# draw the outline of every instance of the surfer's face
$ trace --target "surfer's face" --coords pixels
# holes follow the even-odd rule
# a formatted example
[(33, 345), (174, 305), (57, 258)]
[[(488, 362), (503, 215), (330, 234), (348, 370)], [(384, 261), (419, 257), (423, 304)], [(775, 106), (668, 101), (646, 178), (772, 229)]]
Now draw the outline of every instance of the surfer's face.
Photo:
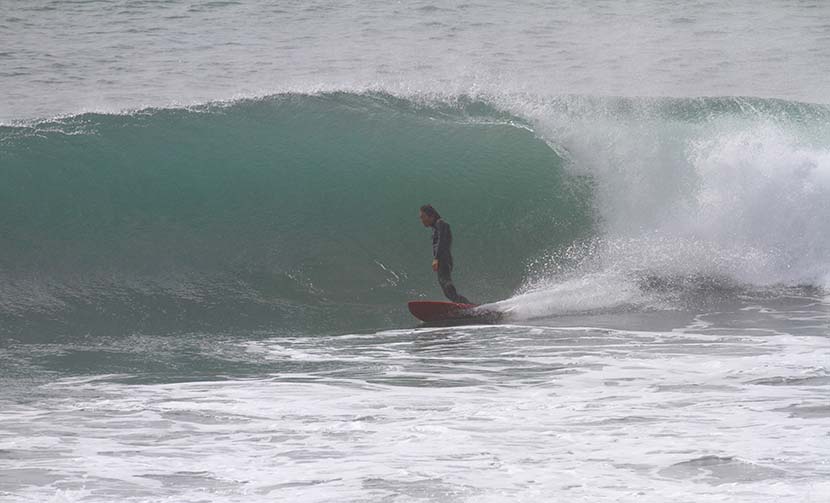
[(420, 210), (419, 215), (422, 223), (425, 227), (429, 227), (430, 226), (434, 223), (434, 218), (421, 211)]

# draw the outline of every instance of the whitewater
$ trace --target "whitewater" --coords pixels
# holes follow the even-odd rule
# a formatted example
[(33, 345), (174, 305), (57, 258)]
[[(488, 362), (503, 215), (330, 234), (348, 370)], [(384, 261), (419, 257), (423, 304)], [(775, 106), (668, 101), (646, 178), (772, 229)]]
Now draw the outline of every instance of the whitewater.
[[(548, 2), (427, 2), (79, 1), (0, 3), (0, 459), (0, 500), (14, 502), (487, 501), (826, 502), (830, 493), (830, 95), (830, 8), (822, 2)], [(494, 325), (424, 326), (408, 315), (406, 301), (441, 298), (430, 264), (430, 236), (418, 220), (417, 209), (433, 203), (454, 228), (455, 282), (463, 294), (504, 316)]]

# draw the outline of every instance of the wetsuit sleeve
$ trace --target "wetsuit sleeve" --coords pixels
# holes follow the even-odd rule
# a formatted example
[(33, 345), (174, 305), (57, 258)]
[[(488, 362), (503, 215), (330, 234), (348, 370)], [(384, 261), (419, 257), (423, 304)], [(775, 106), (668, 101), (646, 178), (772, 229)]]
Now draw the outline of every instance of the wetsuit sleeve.
[(437, 259), (445, 257), (449, 254), (449, 249), (451, 241), (449, 224), (442, 221), (437, 225), (437, 241), (434, 247), (434, 258)]

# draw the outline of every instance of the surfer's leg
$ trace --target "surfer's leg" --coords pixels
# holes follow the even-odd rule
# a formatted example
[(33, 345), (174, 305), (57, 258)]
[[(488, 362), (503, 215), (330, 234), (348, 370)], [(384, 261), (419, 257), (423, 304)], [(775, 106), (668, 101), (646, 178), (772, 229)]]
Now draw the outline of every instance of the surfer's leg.
[(470, 304), (470, 301), (465, 297), (458, 294), (451, 278), (450, 268), (439, 267), (438, 274), (438, 280), (444, 294), (451, 301), (458, 303)]

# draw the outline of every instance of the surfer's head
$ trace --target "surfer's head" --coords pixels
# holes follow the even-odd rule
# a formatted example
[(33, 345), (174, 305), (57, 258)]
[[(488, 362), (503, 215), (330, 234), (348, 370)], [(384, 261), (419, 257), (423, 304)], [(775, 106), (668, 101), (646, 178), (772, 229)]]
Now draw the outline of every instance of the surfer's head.
[(439, 213), (431, 205), (427, 204), (420, 207), (420, 212), (419, 214), (422, 224), (426, 227), (432, 226), (437, 220), (441, 218)]

